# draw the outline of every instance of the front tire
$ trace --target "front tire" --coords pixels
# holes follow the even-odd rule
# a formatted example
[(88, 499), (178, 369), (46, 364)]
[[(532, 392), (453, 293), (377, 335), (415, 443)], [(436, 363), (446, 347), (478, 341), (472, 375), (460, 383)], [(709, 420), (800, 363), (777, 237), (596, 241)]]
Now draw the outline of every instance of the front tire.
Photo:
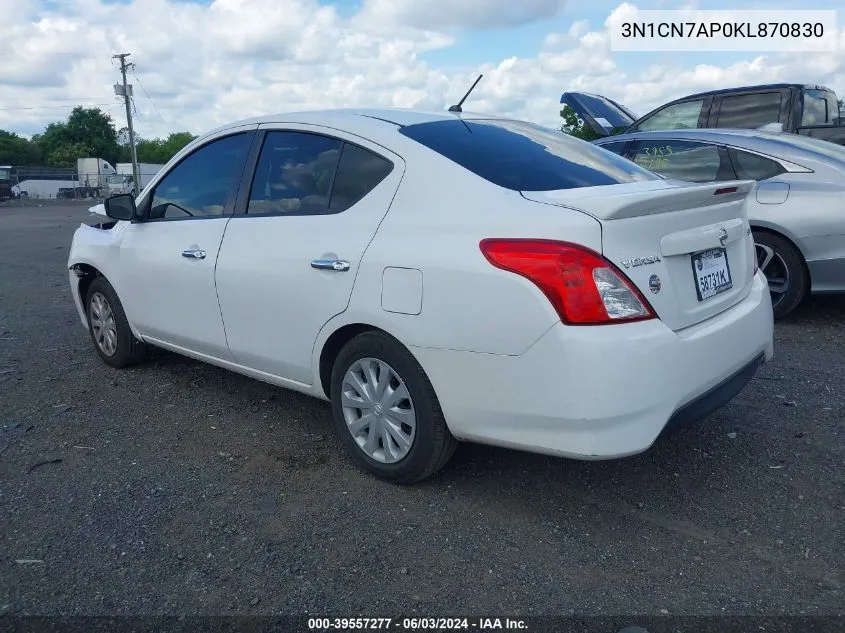
[(419, 364), (409, 351), (395, 339), (381, 332), (367, 332), (352, 339), (341, 350), (333, 366), (330, 393), (334, 420), (339, 439), (355, 462), (365, 470), (381, 478), (397, 483), (410, 484), (432, 476), (444, 466), (454, 453), (457, 442), (449, 431), (433, 387)]
[(755, 249), (759, 267), (767, 279), (771, 296), (774, 318), (779, 319), (793, 311), (803, 300), (809, 288), (809, 277), (803, 257), (798, 249), (781, 236), (766, 232), (759, 231), (754, 233)]
[(103, 277), (97, 277), (91, 284), (86, 295), (85, 304), (90, 334), (96, 350), (103, 361), (112, 367), (123, 368), (136, 364), (145, 358), (147, 353), (147, 346), (136, 338), (132, 332), (122, 306), (111, 284)]

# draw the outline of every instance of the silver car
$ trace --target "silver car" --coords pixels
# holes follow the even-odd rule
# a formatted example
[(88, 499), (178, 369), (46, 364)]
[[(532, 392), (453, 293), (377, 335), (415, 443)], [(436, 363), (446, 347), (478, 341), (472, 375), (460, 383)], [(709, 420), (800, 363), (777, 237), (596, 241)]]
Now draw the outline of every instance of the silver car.
[(759, 265), (768, 280), (776, 319), (794, 310), (809, 293), (845, 292), (845, 146), (797, 135), (758, 130), (708, 129), (684, 129), (669, 131), (639, 132), (602, 138), (595, 143), (667, 178), (698, 182), (744, 179), (754, 179), (759, 182), (750, 199), (748, 213), (756, 244)]

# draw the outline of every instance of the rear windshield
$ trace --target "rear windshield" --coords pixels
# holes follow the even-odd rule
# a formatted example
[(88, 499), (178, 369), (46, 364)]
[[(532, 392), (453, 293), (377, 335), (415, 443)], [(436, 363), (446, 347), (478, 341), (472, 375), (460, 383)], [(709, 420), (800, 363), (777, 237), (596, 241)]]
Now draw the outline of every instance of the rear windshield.
[(656, 175), (621, 157), (590, 143), (573, 138), (561, 132), (520, 121), (504, 120), (463, 120), (459, 118), (411, 125), (401, 128), (401, 133), (449, 159), (493, 184), (512, 190), (523, 191), (545, 191), (617, 184), (660, 179)]

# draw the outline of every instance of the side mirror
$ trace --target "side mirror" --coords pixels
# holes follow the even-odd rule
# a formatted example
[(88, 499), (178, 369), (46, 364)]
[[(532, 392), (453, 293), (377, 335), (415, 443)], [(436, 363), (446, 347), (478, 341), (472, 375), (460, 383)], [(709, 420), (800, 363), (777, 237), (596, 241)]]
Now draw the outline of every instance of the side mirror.
[(138, 215), (134, 197), (132, 194), (118, 194), (104, 199), (104, 204), (107, 216), (116, 220), (132, 221), (137, 219)]

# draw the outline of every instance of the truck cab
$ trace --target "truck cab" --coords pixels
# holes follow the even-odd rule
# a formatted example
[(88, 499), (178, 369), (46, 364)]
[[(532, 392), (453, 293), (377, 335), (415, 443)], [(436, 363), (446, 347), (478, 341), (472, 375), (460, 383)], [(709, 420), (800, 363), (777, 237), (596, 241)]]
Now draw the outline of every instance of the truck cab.
[(729, 128), (752, 129), (773, 125), (786, 132), (804, 135), (845, 145), (845, 122), (840, 116), (837, 94), (823, 86), (795, 84), (768, 84), (698, 93), (675, 100), (657, 108), (639, 119), (627, 108), (601, 95), (575, 92), (562, 93), (561, 103), (570, 106), (598, 135), (605, 136), (622, 133), (699, 128)]
[(12, 166), (8, 166), (0, 165), (0, 201), (8, 200), (12, 197), (11, 188), (11, 176)]

